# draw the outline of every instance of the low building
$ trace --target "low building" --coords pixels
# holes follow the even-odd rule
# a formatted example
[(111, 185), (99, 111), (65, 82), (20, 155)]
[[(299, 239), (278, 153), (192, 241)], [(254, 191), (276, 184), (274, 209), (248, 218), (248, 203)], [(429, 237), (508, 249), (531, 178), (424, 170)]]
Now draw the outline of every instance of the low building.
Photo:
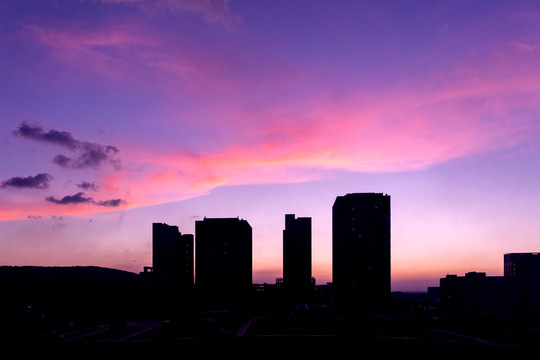
[(470, 272), (464, 276), (450, 275), (440, 279), (440, 305), (442, 309), (452, 312), (465, 313), (471, 313), (487, 315), (508, 316), (513, 315), (514, 310), (512, 304), (513, 293), (510, 279), (500, 276), (488, 276), (484, 273)]

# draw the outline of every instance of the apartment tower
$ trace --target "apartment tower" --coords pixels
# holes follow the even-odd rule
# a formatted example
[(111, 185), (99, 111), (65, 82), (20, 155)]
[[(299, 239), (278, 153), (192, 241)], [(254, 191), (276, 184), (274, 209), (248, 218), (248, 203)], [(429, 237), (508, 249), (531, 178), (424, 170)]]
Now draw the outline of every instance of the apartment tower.
[(313, 297), (314, 285), (312, 281), (312, 241), (311, 218), (307, 217), (300, 217), (296, 218), (294, 214), (285, 214), (285, 228), (283, 231), (283, 285), (288, 299), (296, 303), (307, 302)]
[(352, 193), (344, 196), (338, 196), (333, 204), (332, 231), (332, 261), (334, 298), (336, 303), (339, 307), (364, 311), (370, 311), (378, 309), (385, 305), (390, 296), (391, 289), (390, 274), (390, 196), (378, 193)]

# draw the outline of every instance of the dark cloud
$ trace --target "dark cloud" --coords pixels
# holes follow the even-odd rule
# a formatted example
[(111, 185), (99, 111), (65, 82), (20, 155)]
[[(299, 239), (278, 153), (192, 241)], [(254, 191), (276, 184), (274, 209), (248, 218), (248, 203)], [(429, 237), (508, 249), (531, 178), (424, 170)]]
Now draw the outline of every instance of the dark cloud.
[(42, 173), (35, 176), (21, 177), (13, 177), (1, 183), (2, 188), (8, 187), (21, 188), (26, 188), (45, 189), (49, 187), (49, 183), (52, 179), (52, 176), (46, 173)]
[(58, 155), (54, 157), (53, 162), (60, 166), (65, 168), (70, 167), (71, 167), (72, 161), (72, 159), (66, 156), (62, 155)]
[(88, 182), (84, 181), (81, 183), (76, 185), (79, 187), (85, 190), (97, 191), (99, 187), (94, 183), (92, 182)]
[(110, 200), (100, 201), (96, 203), (96, 205), (108, 207), (117, 207), (124, 203), (124, 201), (120, 199), (112, 199)]
[(48, 132), (44, 132), (42, 127), (36, 125), (28, 124), (27, 122), (23, 122), (14, 133), (15, 135), (34, 140), (57, 144), (58, 145), (63, 146), (70, 149), (74, 149), (78, 147), (79, 141), (75, 140), (72, 135), (68, 132), (53, 130), (49, 130)]
[(109, 145), (104, 145), (77, 140), (69, 132), (54, 130), (50, 130), (46, 133), (41, 126), (24, 122), (13, 133), (18, 136), (32, 140), (53, 144), (64, 147), (78, 154), (74, 159), (61, 154), (54, 157), (53, 162), (62, 167), (67, 168), (99, 168), (102, 164), (107, 163), (111, 164), (116, 169), (120, 168), (120, 161), (116, 157), (119, 151), (116, 147)]
[(94, 201), (91, 197), (87, 197), (85, 193), (81, 192), (78, 192), (77, 194), (64, 196), (62, 199), (57, 199), (54, 197), (47, 197), (46, 200), (50, 202), (63, 205), (70, 204), (95, 203), (94, 202)]
[(82, 151), (80, 156), (72, 162), (72, 166), (76, 168), (87, 168), (85, 167), (97, 168), (103, 163), (107, 162), (111, 164), (116, 168), (119, 168), (120, 166), (119, 160), (114, 157), (119, 151), (116, 147), (112, 146), (105, 146), (98, 144), (90, 143), (84, 142), (86, 143), (82, 143)]
[(47, 197), (46, 200), (53, 203), (61, 205), (74, 204), (82, 204), (86, 203), (91, 204), (98, 206), (111, 207), (117, 207), (124, 203), (124, 201), (120, 199), (113, 199), (109, 200), (95, 201), (92, 197), (88, 197), (84, 192), (79, 192), (73, 195), (67, 195), (60, 199), (53, 197)]
[[(28, 215), (27, 219), (32, 220), (38, 220), (47, 219), (39, 215)], [(63, 220), (63, 217), (61, 216), (52, 215), (49, 219), (54, 221), (58, 221)]]

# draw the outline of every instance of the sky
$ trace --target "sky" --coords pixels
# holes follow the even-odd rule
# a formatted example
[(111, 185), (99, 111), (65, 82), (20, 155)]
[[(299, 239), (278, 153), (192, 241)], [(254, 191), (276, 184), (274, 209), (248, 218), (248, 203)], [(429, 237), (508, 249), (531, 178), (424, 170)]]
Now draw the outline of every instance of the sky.
[(195, 221), (207, 217), (237, 217), (247, 220), (253, 228), (253, 281), (272, 283), (282, 275), (282, 235), (286, 214), (312, 218), (312, 272), (318, 285), (331, 281), (331, 208), (336, 197), (349, 193), (373, 192), (391, 195), (391, 269), (393, 291), (424, 291), (447, 275), (479, 271), (491, 276), (502, 276), (505, 252), (540, 252), (540, 1), (438, 1), (266, 0), (0, 0), (0, 265), (101, 266), (139, 272), (151, 264), (151, 224), (156, 221), (178, 226), (181, 232), (194, 234)]

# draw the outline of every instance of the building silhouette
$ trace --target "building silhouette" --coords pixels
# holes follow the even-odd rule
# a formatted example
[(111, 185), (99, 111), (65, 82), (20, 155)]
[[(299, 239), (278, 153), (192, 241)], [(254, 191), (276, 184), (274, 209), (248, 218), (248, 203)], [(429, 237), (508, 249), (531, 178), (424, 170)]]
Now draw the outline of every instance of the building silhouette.
[(504, 255), (504, 276), (513, 277), (522, 277), (527, 278), (540, 277), (540, 253), (508, 253)]
[(302, 217), (296, 218), (294, 214), (285, 214), (285, 228), (283, 231), (283, 285), (287, 299), (295, 303), (307, 303), (313, 298), (314, 286), (312, 279), (312, 244), (311, 218), (307, 217)]
[(504, 276), (488, 276), (484, 273), (470, 272), (462, 276), (450, 274), (440, 280), (440, 304), (445, 311), (521, 318), (540, 319), (540, 253), (511, 253), (504, 255)]
[(540, 319), (540, 253), (508, 253), (504, 255), (504, 276), (511, 279), (513, 290), (513, 302), (514, 312), (519, 315)]
[(453, 313), (460, 313), (490, 315), (513, 315), (512, 296), (512, 290), (511, 283), (507, 277), (499, 276), (486, 276), (486, 272), (472, 272), (465, 273), (465, 276), (458, 276), (453, 274), (449, 274), (445, 277), (440, 279), (440, 305), (446, 312)]
[(195, 281), (200, 304), (208, 309), (235, 310), (246, 305), (250, 298), (252, 286), (252, 228), (246, 220), (235, 218), (205, 218), (195, 222), (196, 253), (195, 266)]
[(154, 309), (158, 309), (162, 312), (174, 312), (183, 310), (185, 307), (190, 305), (193, 297), (194, 277), (194, 238), (192, 234), (181, 234), (177, 226), (171, 226), (164, 223), (153, 223), (152, 228), (152, 268), (145, 268), (145, 272), (150, 281), (149, 286), (151, 290), (150, 306)]
[(391, 293), (390, 264), (390, 196), (378, 193), (353, 193), (343, 196), (337, 196), (332, 209), (332, 253), (333, 287), (335, 304), (339, 307), (365, 311), (375, 310), (385, 305), (389, 299)]

